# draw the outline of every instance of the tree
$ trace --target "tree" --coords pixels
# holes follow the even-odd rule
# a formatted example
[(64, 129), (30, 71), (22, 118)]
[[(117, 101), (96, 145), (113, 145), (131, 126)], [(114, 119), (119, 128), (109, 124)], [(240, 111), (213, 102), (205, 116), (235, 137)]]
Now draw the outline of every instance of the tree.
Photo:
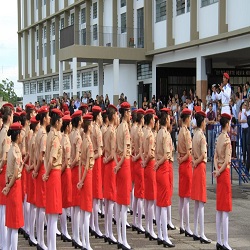
[(14, 106), (16, 103), (18, 98), (15, 92), (14, 87), (14, 82), (10, 81), (6, 78), (7, 79), (3, 80), (2, 81), (0, 84), (0, 97), (3, 97), (3, 101), (9, 102), (13, 104)]

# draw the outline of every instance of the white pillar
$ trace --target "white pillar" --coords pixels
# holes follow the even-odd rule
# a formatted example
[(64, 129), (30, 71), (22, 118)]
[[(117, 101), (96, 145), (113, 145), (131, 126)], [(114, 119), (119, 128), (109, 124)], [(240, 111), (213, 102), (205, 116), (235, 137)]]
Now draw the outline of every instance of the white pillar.
[(113, 62), (113, 85), (114, 83), (113, 88), (114, 92), (113, 97), (113, 104), (116, 105), (118, 104), (119, 92), (118, 88), (119, 86), (119, 59), (114, 59)]
[(63, 61), (59, 61), (59, 97), (62, 97), (63, 95)]
[(201, 99), (202, 99), (203, 104), (204, 108), (206, 104), (206, 97), (208, 84), (207, 83), (206, 67), (205, 58), (200, 56), (199, 55), (196, 59), (196, 95)]
[[(152, 96), (155, 95), (156, 97), (156, 68), (157, 66), (155, 62), (153, 60), (152, 62)], [(158, 94), (160, 94), (159, 92)]]
[(73, 94), (73, 98), (76, 99), (77, 95), (77, 59), (75, 56), (72, 60), (72, 70), (73, 68), (72, 73), (73, 88), (72, 90)]
[(103, 60), (99, 60), (98, 63), (98, 77), (99, 95), (103, 95), (103, 81), (104, 83), (103, 74)]

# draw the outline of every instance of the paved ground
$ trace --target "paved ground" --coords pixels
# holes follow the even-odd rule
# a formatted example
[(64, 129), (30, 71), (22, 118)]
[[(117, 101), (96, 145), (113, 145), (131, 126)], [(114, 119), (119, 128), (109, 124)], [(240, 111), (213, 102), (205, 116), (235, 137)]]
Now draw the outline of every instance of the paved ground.
[[(233, 173), (233, 212), (230, 213), (229, 222), (229, 242), (232, 247), (237, 250), (245, 250), (250, 249), (250, 239), (249, 228), (250, 218), (249, 214), (250, 208), (250, 184), (244, 184), (239, 187), (235, 172)], [(169, 231), (169, 235), (172, 241), (176, 245), (175, 249), (205, 249), (203, 250), (215, 249), (216, 239), (216, 235), (215, 216), (216, 212), (215, 207), (215, 185), (211, 185), (211, 164), (208, 162), (207, 169), (207, 190), (208, 200), (205, 206), (205, 230), (206, 236), (212, 240), (212, 243), (208, 245), (202, 244), (198, 242), (194, 242), (192, 238), (188, 238), (179, 234), (179, 230)], [(159, 246), (155, 242), (145, 239), (143, 235), (139, 235), (128, 228), (127, 235), (129, 244), (136, 250), (145, 249), (163, 249), (163, 245)], [(178, 167), (175, 162), (175, 172), (174, 193), (172, 211), (173, 222), (179, 229), (178, 202)], [(117, 249), (117, 245), (109, 245), (102, 240), (91, 237), (91, 245), (93, 249), (103, 250), (106, 249)], [(28, 246), (28, 242), (23, 239), (22, 236), (19, 236), (19, 250), (32, 249)], [(57, 249), (73, 249), (70, 243), (65, 243), (58, 239), (57, 242)], [(194, 202), (191, 200), (190, 207), (190, 213), (191, 229), (193, 229), (193, 208)], [(99, 219), (102, 232), (104, 232), (104, 219)], [(129, 214), (128, 219), (130, 223), (133, 218)], [(114, 225), (114, 233), (116, 229)], [(156, 227), (154, 232), (157, 232)]]

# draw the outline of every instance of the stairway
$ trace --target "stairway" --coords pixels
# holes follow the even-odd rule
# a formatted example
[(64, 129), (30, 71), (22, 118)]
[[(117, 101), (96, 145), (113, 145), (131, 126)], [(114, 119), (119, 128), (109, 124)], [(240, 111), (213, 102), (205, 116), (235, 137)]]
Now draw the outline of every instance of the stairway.
[(249, 174), (247, 169), (246, 168), (242, 163), (242, 162), (236, 159), (232, 159), (231, 162), (231, 166), (237, 173), (239, 177), (239, 184), (241, 184), (241, 182), (246, 183), (250, 182), (250, 174)]

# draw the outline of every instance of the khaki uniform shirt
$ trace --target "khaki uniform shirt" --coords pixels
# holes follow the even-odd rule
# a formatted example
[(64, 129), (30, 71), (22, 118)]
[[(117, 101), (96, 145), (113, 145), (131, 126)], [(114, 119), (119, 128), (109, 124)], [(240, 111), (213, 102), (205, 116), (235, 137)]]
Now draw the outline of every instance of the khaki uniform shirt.
[(99, 125), (97, 125), (94, 121), (93, 126), (93, 132), (91, 136), (91, 139), (93, 144), (94, 154), (96, 154), (98, 153), (99, 157), (100, 156), (102, 155), (103, 145), (102, 133), (100, 128)]
[(135, 131), (134, 140), (134, 154), (135, 156), (139, 154), (140, 153), (140, 149), (142, 145), (143, 131), (141, 126), (137, 126)]
[(23, 156), (24, 155), (26, 154), (26, 141), (25, 137), (26, 133), (26, 129), (24, 128), (23, 127), (20, 133), (22, 136), (22, 142), (18, 145)]
[(107, 146), (107, 144), (105, 144), (104, 137), (104, 136), (108, 129), (108, 126), (105, 124), (103, 124), (101, 128), (102, 137), (103, 145), (103, 155), (104, 153), (105, 146)]
[(197, 128), (193, 138), (193, 142), (192, 145), (193, 145), (192, 149), (192, 153), (194, 160), (197, 160), (201, 155), (205, 153), (205, 158), (204, 156), (203, 162), (207, 163), (207, 147), (206, 138), (202, 130), (203, 129)]
[(221, 133), (218, 137), (216, 144), (216, 148), (215, 149), (217, 154), (218, 160), (218, 166), (222, 166), (224, 163), (227, 156), (229, 160), (228, 165), (228, 167), (230, 167), (231, 157), (231, 142), (230, 138), (227, 133), (221, 132)]
[(36, 157), (34, 153), (36, 148), (35, 145), (35, 141), (37, 133), (33, 133), (31, 139), (30, 139), (28, 147), (29, 151), (29, 157), (30, 167), (33, 164), (35, 164), (35, 159)]
[(105, 146), (104, 149), (104, 153), (105, 157), (109, 157), (111, 155), (112, 151), (112, 150), (116, 150), (116, 130), (114, 126), (113, 125), (109, 125), (109, 128), (108, 126), (107, 130), (104, 135), (103, 141)]
[(154, 133), (153, 133), (151, 128), (147, 127), (144, 134), (142, 144), (142, 150), (144, 157), (148, 157), (146, 156), (150, 155), (150, 158), (153, 159), (155, 158), (155, 142)]
[(94, 154), (93, 145), (91, 140), (89, 136), (85, 136), (82, 143), (81, 152), (81, 161), (84, 166), (88, 165), (88, 169), (92, 169), (94, 165), (95, 161), (94, 158)]
[(41, 126), (37, 133), (37, 135), (35, 139), (36, 156), (36, 161), (38, 161), (41, 152), (46, 152), (46, 148), (47, 134), (45, 128), (42, 126)]
[(62, 149), (62, 155), (63, 155), (62, 159), (63, 163), (67, 158), (68, 160), (68, 165), (65, 167), (68, 168), (70, 167), (70, 160), (71, 146), (70, 142), (69, 137), (67, 134), (63, 134), (62, 137), (61, 143)]
[[(81, 151), (82, 139), (80, 135), (80, 131), (78, 129), (74, 128), (73, 128), (69, 136), (71, 147), (70, 161), (71, 163), (75, 160), (76, 154), (76, 152), (79, 152), (79, 159), (77, 159), (78, 161), (79, 162), (80, 158)], [(75, 163), (77, 167), (79, 163)]]
[(12, 143), (12, 144), (8, 153), (7, 160), (7, 175), (8, 181), (9, 183), (14, 174), (15, 169), (18, 169), (18, 173), (17, 177), (18, 179), (21, 178), (22, 166), (22, 157), (21, 152), (17, 143)]
[(121, 158), (122, 156), (126, 157), (130, 157), (131, 153), (131, 146), (129, 128), (127, 122), (123, 121), (122, 121), (118, 127), (117, 130), (117, 155)]
[(1, 131), (0, 132), (0, 165), (1, 167), (3, 156), (4, 158), (4, 154), (6, 154), (6, 158), (5, 158), (7, 161), (7, 154), (10, 148), (11, 142), (11, 138), (8, 136), (7, 135), (9, 128), (9, 126), (5, 125), (3, 125), (3, 127)]
[(136, 154), (134, 153), (135, 151), (135, 137), (138, 126), (137, 123), (134, 123), (131, 128), (130, 135), (131, 133), (131, 151), (132, 155)]
[(181, 157), (182, 157), (188, 153), (188, 151), (189, 151), (191, 155), (192, 145), (192, 141), (191, 137), (190, 132), (186, 126), (184, 124), (179, 131), (178, 140), (178, 152)]

